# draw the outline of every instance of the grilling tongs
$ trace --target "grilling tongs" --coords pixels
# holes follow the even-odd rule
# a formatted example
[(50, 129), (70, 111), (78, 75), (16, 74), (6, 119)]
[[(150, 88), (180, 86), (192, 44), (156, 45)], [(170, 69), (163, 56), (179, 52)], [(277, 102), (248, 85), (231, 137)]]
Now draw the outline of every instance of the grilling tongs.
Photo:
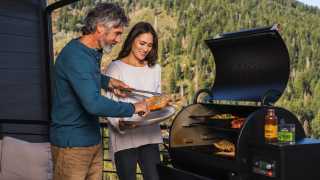
[[(146, 98), (148, 98), (147, 96), (139, 94), (136, 94), (137, 92), (139, 93), (143, 93), (150, 94), (154, 96), (162, 96), (162, 94), (157, 92), (148, 91), (135, 89), (131, 88), (127, 88), (129, 89), (122, 89), (120, 90), (125, 92), (132, 93), (133, 93), (140, 96), (142, 96)], [(144, 112), (139, 112), (137, 113), (141, 116), (143, 116)]]
[(127, 88), (129, 89), (120, 89), (123, 91), (131, 93), (132, 92), (144, 93), (153, 95), (154, 96), (160, 96), (163, 94), (156, 92), (148, 91), (131, 88)]

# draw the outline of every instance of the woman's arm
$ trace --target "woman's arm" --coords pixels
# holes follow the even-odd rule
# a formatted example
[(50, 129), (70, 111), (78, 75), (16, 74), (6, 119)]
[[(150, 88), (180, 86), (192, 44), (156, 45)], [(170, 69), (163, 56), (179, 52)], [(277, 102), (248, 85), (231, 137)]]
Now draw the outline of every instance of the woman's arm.
[(161, 93), (162, 92), (161, 87), (161, 66), (157, 64), (155, 68), (156, 68), (157, 77), (156, 80), (156, 86), (157, 84), (156, 88), (157, 87), (155, 91), (159, 93)]

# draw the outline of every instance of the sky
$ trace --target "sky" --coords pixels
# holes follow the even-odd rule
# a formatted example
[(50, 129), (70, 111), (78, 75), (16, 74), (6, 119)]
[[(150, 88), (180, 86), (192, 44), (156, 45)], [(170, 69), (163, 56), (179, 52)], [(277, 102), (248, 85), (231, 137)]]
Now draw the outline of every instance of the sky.
[(299, 1), (309, 5), (316, 6), (320, 8), (320, 0), (297, 0)]

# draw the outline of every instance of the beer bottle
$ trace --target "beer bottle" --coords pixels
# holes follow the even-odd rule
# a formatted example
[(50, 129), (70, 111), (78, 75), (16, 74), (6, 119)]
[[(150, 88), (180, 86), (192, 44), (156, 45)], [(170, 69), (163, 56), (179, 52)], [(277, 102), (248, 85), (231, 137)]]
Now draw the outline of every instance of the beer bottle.
[(278, 120), (276, 115), (275, 114), (275, 110), (271, 108), (267, 110), (267, 113), (265, 117), (264, 134), (266, 144), (267, 143), (272, 143), (277, 142), (278, 134)]

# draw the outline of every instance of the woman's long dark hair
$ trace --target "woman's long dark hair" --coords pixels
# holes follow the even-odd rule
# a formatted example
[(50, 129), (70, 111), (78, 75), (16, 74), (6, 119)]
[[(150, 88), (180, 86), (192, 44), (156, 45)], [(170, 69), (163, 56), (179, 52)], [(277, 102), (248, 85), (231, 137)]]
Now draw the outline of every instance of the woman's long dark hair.
[(129, 55), (131, 51), (133, 42), (134, 42), (135, 38), (142, 34), (147, 33), (151, 33), (153, 37), (153, 43), (151, 51), (148, 54), (145, 59), (146, 60), (149, 67), (151, 67), (155, 65), (158, 57), (158, 38), (156, 33), (154, 29), (150, 23), (144, 22), (139, 22), (132, 28), (127, 37), (117, 58), (119, 60)]

